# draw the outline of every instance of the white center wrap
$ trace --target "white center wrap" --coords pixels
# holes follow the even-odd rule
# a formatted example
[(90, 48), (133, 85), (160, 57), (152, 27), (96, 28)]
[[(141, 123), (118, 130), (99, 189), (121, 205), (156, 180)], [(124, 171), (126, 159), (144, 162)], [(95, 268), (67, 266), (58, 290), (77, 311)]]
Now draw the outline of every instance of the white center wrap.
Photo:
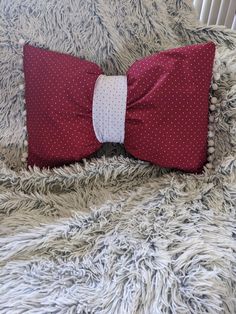
[(92, 117), (93, 119), (93, 127), (97, 138), (100, 143), (110, 142), (117, 143), (124, 143), (125, 127), (126, 102), (127, 100), (127, 76), (112, 76), (100, 75), (97, 80), (95, 84), (93, 99)]

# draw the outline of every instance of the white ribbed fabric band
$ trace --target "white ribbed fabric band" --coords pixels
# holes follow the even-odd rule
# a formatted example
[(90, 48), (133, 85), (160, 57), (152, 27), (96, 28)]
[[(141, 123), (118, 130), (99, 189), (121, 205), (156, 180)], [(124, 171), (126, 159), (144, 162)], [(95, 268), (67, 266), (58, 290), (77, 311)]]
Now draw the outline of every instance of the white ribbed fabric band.
[(97, 138), (100, 143), (110, 142), (117, 143), (124, 143), (125, 127), (126, 101), (127, 101), (127, 76), (112, 76), (100, 75), (97, 80), (95, 86), (93, 98), (92, 119), (93, 117), (93, 127)]

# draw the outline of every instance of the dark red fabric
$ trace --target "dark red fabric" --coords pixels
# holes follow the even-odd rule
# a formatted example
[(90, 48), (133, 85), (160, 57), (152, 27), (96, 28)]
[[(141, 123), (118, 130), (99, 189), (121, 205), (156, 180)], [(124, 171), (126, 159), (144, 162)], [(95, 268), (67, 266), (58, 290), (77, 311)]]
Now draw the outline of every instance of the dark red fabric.
[[(215, 52), (215, 46), (212, 42), (173, 49), (158, 53), (135, 62), (127, 72), (128, 90), (125, 129), (125, 147), (134, 157), (146, 160), (163, 167), (173, 168), (191, 172), (200, 172), (205, 163), (207, 155), (208, 107), (209, 90), (212, 74), (212, 70)], [(72, 163), (90, 155), (101, 147), (94, 133), (92, 122), (92, 107), (93, 93), (96, 80), (102, 71), (96, 64), (71, 56), (24, 45), (24, 66), (26, 90), (25, 91), (27, 114), (27, 124), (29, 148), (28, 166), (51, 167)]]
[(97, 139), (93, 130), (92, 119), (92, 110), (93, 92), (95, 84), (97, 78), (102, 72), (96, 64), (68, 55), (36, 48), (25, 44), (24, 50), (25, 95), (27, 115), (28, 147), (28, 165), (35, 165), (41, 167), (50, 167), (59, 166), (77, 161), (89, 155), (100, 148), (101, 146)]

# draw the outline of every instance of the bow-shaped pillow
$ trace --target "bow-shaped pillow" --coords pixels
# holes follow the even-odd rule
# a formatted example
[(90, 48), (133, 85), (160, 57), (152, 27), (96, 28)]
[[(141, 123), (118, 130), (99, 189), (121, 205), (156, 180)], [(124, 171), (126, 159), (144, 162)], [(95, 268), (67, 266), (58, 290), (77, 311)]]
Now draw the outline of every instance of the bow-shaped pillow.
[(34, 47), (28, 44), (24, 45), (25, 96), (26, 100), (28, 140), (28, 166), (49, 167), (59, 166), (75, 162), (87, 157), (99, 149), (104, 141), (112, 141), (123, 142), (126, 150), (135, 157), (165, 167), (178, 169), (191, 172), (198, 172), (202, 170), (207, 158), (207, 148), (209, 93), (215, 50), (215, 45), (211, 42), (162, 51), (137, 61), (128, 70), (126, 76), (105, 76), (99, 66), (91, 62), (75, 57)]

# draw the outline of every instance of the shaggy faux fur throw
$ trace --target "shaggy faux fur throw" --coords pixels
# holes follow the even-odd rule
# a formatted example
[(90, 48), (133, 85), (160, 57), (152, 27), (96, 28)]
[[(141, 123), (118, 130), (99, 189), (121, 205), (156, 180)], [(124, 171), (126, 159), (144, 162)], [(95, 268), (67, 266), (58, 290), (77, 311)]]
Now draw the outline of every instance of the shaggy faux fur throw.
[[(62, 0), (0, 0), (0, 187), (0, 314), (36, 313), (141, 314), (236, 313), (236, 114), (236, 34), (219, 27), (204, 27), (197, 24), (190, 0)], [(134, 60), (157, 51), (172, 47), (211, 40), (217, 44), (218, 53), (216, 62), (220, 75), (219, 88), (216, 92), (221, 104), (215, 119), (216, 160), (213, 171), (205, 169), (201, 175), (188, 174), (162, 169), (144, 162), (118, 155), (125, 152), (121, 146), (106, 146), (93, 158), (71, 166), (50, 170), (24, 169), (20, 159), (25, 149), (23, 143), (26, 137), (23, 93), (18, 86), (23, 82), (22, 63), (22, 48), (18, 44), (20, 37), (36, 46), (69, 53), (97, 62), (107, 74), (122, 74)]]

